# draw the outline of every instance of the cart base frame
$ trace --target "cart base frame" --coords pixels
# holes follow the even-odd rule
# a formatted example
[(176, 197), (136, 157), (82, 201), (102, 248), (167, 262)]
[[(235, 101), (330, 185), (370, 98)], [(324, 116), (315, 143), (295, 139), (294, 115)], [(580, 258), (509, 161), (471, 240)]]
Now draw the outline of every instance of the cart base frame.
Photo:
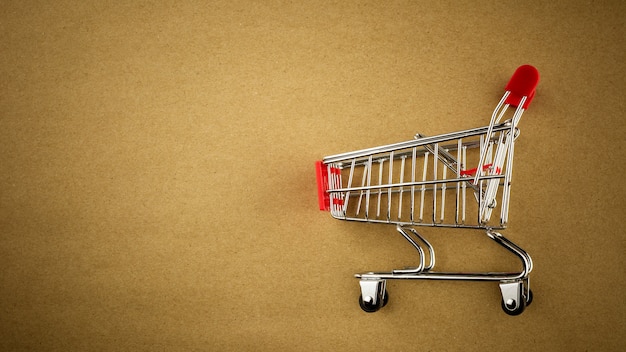
[[(530, 288), (530, 282), (529, 275), (533, 267), (532, 259), (528, 253), (516, 244), (500, 234), (491, 230), (486, 231), (487, 236), (519, 258), (522, 263), (522, 270), (518, 272), (437, 272), (431, 270), (435, 263), (434, 248), (414, 229), (410, 227), (397, 225), (397, 231), (419, 252), (420, 262), (416, 268), (399, 269), (388, 272), (367, 272), (354, 275), (360, 280), (361, 294), (359, 298), (359, 302), (362, 309), (367, 312), (374, 312), (385, 306), (388, 301), (386, 280), (446, 280), (469, 281), (494, 281), (499, 283), (502, 298), (501, 306), (505, 313), (512, 315), (520, 315), (532, 301), (533, 294)], [(430, 256), (429, 265), (425, 264), (425, 252), (419, 242), (426, 246)]]

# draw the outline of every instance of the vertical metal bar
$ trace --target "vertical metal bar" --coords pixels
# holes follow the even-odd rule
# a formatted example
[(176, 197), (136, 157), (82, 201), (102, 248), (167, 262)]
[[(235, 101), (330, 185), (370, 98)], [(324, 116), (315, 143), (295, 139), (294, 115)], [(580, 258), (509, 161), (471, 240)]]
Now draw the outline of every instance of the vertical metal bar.
[[(364, 167), (363, 172), (361, 187), (364, 187), (366, 182), (367, 177), (369, 170), (369, 166), (367, 163), (362, 167)], [(355, 215), (359, 215), (361, 207), (363, 195), (365, 194), (365, 191), (361, 190), (359, 196), (359, 198)]]
[(481, 179), (479, 184), (478, 211), (478, 224), (482, 224), (483, 212), (484, 197), (483, 190), (483, 185), (484, 181), (485, 180)]
[[(485, 193), (483, 216), (483, 221), (486, 222), (490, 220), (493, 209), (495, 208), (497, 193), (500, 181), (499, 179), (492, 179), (487, 181), (487, 187)], [(493, 163), (489, 169), (489, 175), (495, 175), (500, 173), (504, 162), (504, 159), (507, 146), (504, 140), (505, 132), (500, 132), (497, 144), (497, 147), (494, 153), (493, 160), (489, 160), (487, 161)], [(490, 142), (490, 155), (492, 152), (493, 146), (493, 142)]]
[[(328, 189), (332, 191), (338, 188), (337, 185), (337, 176), (333, 170), (336, 166), (333, 164), (329, 164), (325, 167), (327, 167), (328, 177)], [(337, 200), (339, 196), (336, 192), (330, 192), (330, 213), (336, 216), (337, 214)]]
[[(411, 182), (414, 183), (415, 181), (416, 171), (416, 167), (417, 149), (415, 146), (412, 151), (412, 165)], [(411, 187), (411, 211), (410, 218), (411, 222), (414, 222), (414, 216), (415, 194), (415, 187), (413, 184)]]
[(372, 155), (370, 155), (368, 161), (368, 170), (367, 181), (366, 200), (365, 219), (368, 219), (369, 215), (369, 207), (371, 191), (370, 189), (371, 183), (372, 166), (373, 158), (372, 160)]
[(506, 143), (506, 136), (508, 131), (504, 131), (500, 133), (498, 141), (498, 146), (496, 149), (492, 167), (492, 174), (498, 174), (498, 168), (501, 172), (502, 167), (504, 163), (506, 152), (508, 149), (508, 143)]
[[(425, 196), (425, 185), (424, 183), (421, 187), (421, 192), (420, 209), (419, 222), (423, 222), (423, 215)], [(429, 156), (429, 152), (425, 152), (424, 157), (423, 174), (422, 181), (426, 181), (427, 177), (428, 162)]]
[[(390, 154), (389, 164), (388, 183), (389, 185), (393, 184), (393, 169), (394, 151), (391, 151)], [(387, 216), (387, 221), (390, 221), (391, 209), (391, 202), (392, 188), (390, 185), (387, 190), (387, 211), (386, 218)]]
[(482, 174), (482, 166), (484, 162), (484, 160), (486, 156), (486, 147), (487, 149), (486, 143), (489, 143), (485, 141), (484, 135), (481, 135), (479, 141), (480, 160), (477, 168), (474, 180), (474, 184), (476, 185), (477, 184), (479, 179)]
[[(457, 157), (456, 172), (457, 178), (461, 178), (461, 171), (463, 163), (462, 156), (462, 140), (460, 137), (457, 142)], [(460, 218), (459, 214), (460, 208), (460, 190), (461, 184), (466, 182), (456, 182), (456, 191), (455, 214), (455, 224), (459, 224), (459, 220)]]
[(512, 174), (513, 163), (515, 134), (515, 128), (513, 125), (507, 137), (508, 151), (507, 165), (506, 165), (504, 186), (502, 199), (501, 214), (501, 225), (505, 225), (508, 221), (508, 214), (510, 197), (510, 193)]
[[(340, 189), (342, 187), (342, 183), (341, 172), (338, 166), (336, 164), (335, 167), (335, 181), (336, 189)], [(340, 215), (342, 210), (342, 205), (341, 205), (345, 197), (345, 192), (339, 192), (338, 194), (339, 202), (337, 202), (335, 212), (336, 210), (337, 215)]]
[(501, 224), (505, 225), (508, 221), (509, 204), (510, 198), (512, 173), (514, 152), (515, 136), (515, 131), (516, 127), (519, 122), (524, 111), (523, 106), (527, 98), (528, 97), (522, 97), (518, 106), (514, 113), (510, 130), (507, 137), (508, 145), (508, 154), (505, 177), (505, 181), (502, 199), (501, 214)]
[[(337, 202), (336, 208), (337, 216), (342, 215), (342, 209), (343, 209), (342, 205), (345, 200), (345, 192), (339, 192), (339, 202)], [(335, 180), (337, 189), (343, 188), (342, 187), (342, 179), (341, 170), (338, 165), (336, 165), (335, 172)]]
[[(329, 191), (331, 191), (334, 189), (334, 185), (333, 174), (331, 171), (331, 164), (327, 164), (326, 166), (326, 170), (328, 177), (328, 185)], [(335, 197), (335, 196), (334, 192), (330, 192), (329, 193), (329, 200), (330, 204), (329, 205), (331, 214), (334, 216), (334, 212), (333, 205)]]
[[(401, 186), (399, 191), (398, 208), (398, 220), (401, 220), (402, 216), (402, 205), (403, 199), (404, 187)], [(405, 164), (406, 160), (406, 155), (403, 155), (401, 161), (400, 179), (399, 181), (401, 185), (404, 181)]]
[[(439, 148), (438, 143), (434, 143), (433, 160), (433, 181), (437, 181), (438, 179), (438, 152)], [(433, 205), (432, 224), (436, 223), (437, 200), (437, 183), (433, 183), (432, 196), (433, 194)]]
[[(440, 221), (443, 222), (445, 217), (445, 196), (447, 185), (447, 183), (443, 181), (441, 188), (441, 208)], [(445, 180), (447, 176), (447, 168), (443, 167), (442, 173), (443, 171), (442, 179), (445, 181)]]
[[(380, 211), (382, 192), (382, 188), (379, 187), (377, 193), (377, 207), (376, 218), (380, 218)], [(383, 171), (384, 163), (384, 159), (380, 159), (379, 164), (379, 175), (378, 182), (379, 180), (378, 186), (382, 186)]]
[[(493, 185), (493, 180), (487, 180), (486, 183), (486, 187), (483, 191), (481, 218), (482, 222), (486, 222), (490, 216), (490, 205), (492, 201), (491, 197)], [(480, 166), (485, 175), (489, 175), (491, 173), (489, 170), (493, 169), (494, 165), (493, 163), (494, 159), (494, 143), (488, 136), (486, 139), (487, 149), (484, 164)], [(491, 164), (491, 166), (487, 168), (484, 167), (489, 164)], [(497, 179), (496, 182), (500, 182)]]
[[(467, 188), (466, 182), (462, 182), (462, 214), (461, 223), (464, 224), (466, 219), (466, 186)], [(463, 162), (464, 170), (467, 164), (467, 146), (463, 146), (463, 152), (462, 150), (463, 158)]]
[[(349, 177), (347, 185), (347, 188), (351, 188), (353, 179), (354, 171), (356, 163), (356, 158), (353, 158), (351, 163)], [(346, 194), (343, 206), (343, 210), (342, 212), (344, 217), (346, 216), (348, 204), (350, 197), (350, 192), (349, 190)]]

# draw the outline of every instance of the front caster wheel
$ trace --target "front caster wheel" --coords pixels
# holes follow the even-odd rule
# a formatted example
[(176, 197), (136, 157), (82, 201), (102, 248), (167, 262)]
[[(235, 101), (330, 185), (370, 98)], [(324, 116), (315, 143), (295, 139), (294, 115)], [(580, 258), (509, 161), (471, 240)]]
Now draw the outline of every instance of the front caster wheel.
[(520, 315), (525, 309), (528, 306), (532, 303), (533, 299), (533, 294), (532, 290), (528, 290), (527, 296), (522, 294), (522, 298), (519, 303), (512, 299), (508, 299), (507, 301), (501, 300), (501, 304), (503, 311), (509, 315), (513, 316)]
[(372, 313), (377, 311), (386, 305), (387, 305), (388, 301), (388, 294), (386, 290), (385, 290), (383, 294), (382, 300), (380, 299), (375, 303), (370, 302), (372, 301), (371, 297), (366, 297), (371, 299), (369, 300), (364, 300), (362, 296), (363, 295), (359, 295), (359, 304), (362, 310), (368, 313)]

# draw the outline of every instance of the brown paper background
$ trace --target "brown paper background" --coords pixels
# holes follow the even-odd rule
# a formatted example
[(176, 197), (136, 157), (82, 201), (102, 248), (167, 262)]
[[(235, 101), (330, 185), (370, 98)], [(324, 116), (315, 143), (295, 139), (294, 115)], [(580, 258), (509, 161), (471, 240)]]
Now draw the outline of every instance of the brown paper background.
[[(0, 8), (0, 351), (115, 351), (250, 351), (501, 351), (512, 347), (532, 351), (621, 351), (626, 345), (624, 198), (626, 60), (624, 2), (592, 1), (232, 2), (175, 2), (7, 1)], [(326, 155), (410, 139), (416, 131), (430, 135), (485, 125), (515, 67), (529, 62), (542, 73), (537, 95), (520, 124), (522, 133), (517, 146), (509, 228), (502, 232), (533, 255), (533, 304), (520, 316), (510, 317), (501, 312), (498, 284), (463, 282), (389, 282), (390, 305), (375, 314), (365, 314), (358, 305), (359, 286), (352, 273), (401, 267), (415, 262), (414, 253), (392, 227), (340, 222), (317, 210), (314, 161)], [(441, 270), (507, 270), (519, 264), (478, 232), (425, 230), (424, 234), (435, 244)]]

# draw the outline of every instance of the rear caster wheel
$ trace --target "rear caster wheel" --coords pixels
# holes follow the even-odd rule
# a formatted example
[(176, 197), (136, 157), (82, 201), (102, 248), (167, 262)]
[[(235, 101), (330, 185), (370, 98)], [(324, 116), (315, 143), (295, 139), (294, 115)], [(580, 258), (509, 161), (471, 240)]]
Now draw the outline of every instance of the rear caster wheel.
[(525, 309), (528, 306), (532, 303), (533, 299), (533, 293), (530, 289), (527, 294), (528, 296), (522, 294), (522, 300), (518, 303), (513, 299), (509, 299), (506, 301), (502, 300), (501, 303), (502, 308), (505, 313), (512, 316), (520, 315)]
[[(372, 303), (370, 299), (370, 301), (366, 300), (364, 302), (362, 295), (359, 295), (359, 304), (362, 310), (368, 313), (372, 313), (377, 311), (386, 305), (387, 305), (388, 301), (388, 294), (386, 290), (385, 290), (383, 294), (382, 301), (380, 298), (376, 303)], [(370, 298), (371, 300), (371, 297), (367, 297)]]
[(501, 305), (504, 312), (509, 315), (514, 316), (520, 315), (525, 309), (526, 305), (526, 303), (523, 299), (519, 302), (514, 301), (516, 300), (510, 299), (505, 302), (505, 300), (501, 301)]

